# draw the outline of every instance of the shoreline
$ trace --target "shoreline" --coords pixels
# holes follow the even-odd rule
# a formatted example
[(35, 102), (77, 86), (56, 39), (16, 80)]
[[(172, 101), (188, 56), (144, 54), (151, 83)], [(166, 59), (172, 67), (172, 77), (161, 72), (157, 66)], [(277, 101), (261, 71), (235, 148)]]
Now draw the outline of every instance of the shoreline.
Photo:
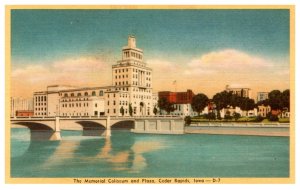
[(290, 129), (289, 125), (280, 126), (276, 125), (270, 126), (249, 126), (243, 125), (245, 126), (238, 125), (240, 126), (234, 125), (225, 125), (221, 126), (211, 125), (210, 126), (206, 125), (207, 126), (185, 126), (184, 130), (186, 134), (207, 134), (228, 135), (240, 135), (261, 136), (270, 136), (289, 137), (290, 135)]

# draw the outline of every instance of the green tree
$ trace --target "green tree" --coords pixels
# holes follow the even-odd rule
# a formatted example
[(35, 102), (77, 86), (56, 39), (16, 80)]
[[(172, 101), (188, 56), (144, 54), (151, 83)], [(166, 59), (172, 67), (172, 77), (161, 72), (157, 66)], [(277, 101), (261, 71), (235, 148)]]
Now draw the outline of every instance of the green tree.
[(131, 117), (133, 114), (133, 109), (131, 103), (129, 105), (129, 113)]
[(153, 109), (153, 113), (156, 115), (158, 111), (158, 108), (157, 110), (156, 105)]
[(235, 119), (236, 122), (241, 116), (241, 114), (236, 112), (234, 112), (233, 114), (233, 118)]
[(215, 120), (216, 118), (216, 116), (214, 112), (209, 112), (206, 116), (206, 118), (210, 121), (211, 120)]
[(158, 108), (159, 106), (160, 110), (164, 110), (169, 114), (175, 110), (174, 106), (175, 105), (169, 102), (168, 101), (166, 98), (160, 98), (158, 101)]
[(285, 89), (282, 93), (281, 100), (281, 104), (282, 108), (288, 108), (289, 111), (290, 109), (290, 91), (288, 88), (286, 91)]
[(242, 110), (243, 110), (247, 112), (247, 114), (248, 116), (248, 112), (249, 110), (253, 110), (255, 107), (255, 103), (253, 99), (247, 98), (242, 98), (239, 106), (241, 109)]
[(272, 91), (268, 94), (269, 104), (272, 110), (282, 109), (282, 95), (280, 91), (278, 90), (274, 90)]
[(192, 121), (192, 120), (190, 116), (186, 116), (184, 119), (186, 125), (190, 125)]
[(196, 95), (192, 98), (192, 102), (191, 104), (193, 111), (198, 112), (198, 115), (200, 115), (200, 114), (208, 104), (209, 100), (207, 96), (205, 94), (201, 93)]
[(123, 117), (124, 115), (124, 110), (123, 106), (121, 106), (120, 111), (120, 112), (122, 115)]

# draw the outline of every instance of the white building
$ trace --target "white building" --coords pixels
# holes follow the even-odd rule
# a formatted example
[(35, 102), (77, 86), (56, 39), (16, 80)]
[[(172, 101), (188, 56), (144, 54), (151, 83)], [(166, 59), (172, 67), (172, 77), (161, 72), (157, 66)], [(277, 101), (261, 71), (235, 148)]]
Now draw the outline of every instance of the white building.
[(11, 101), (10, 107), (11, 106), (10, 112), (10, 116), (12, 117), (16, 116), (16, 111), (18, 111), (23, 110), (21, 111), (27, 110), (25, 111), (33, 110), (33, 99), (31, 98), (15, 98), (11, 97), (10, 101)]
[(268, 96), (269, 92), (257, 92), (257, 102), (258, 102), (268, 99)]
[(220, 110), (220, 114), (221, 118), (224, 118), (227, 112), (229, 112), (232, 117), (234, 113), (238, 113), (243, 117), (253, 117), (258, 115), (258, 111), (257, 108), (255, 108), (252, 110), (247, 111), (243, 110), (240, 109), (240, 107), (236, 107), (234, 108), (231, 106), (227, 108), (222, 108), (224, 109)]
[(192, 107), (190, 103), (185, 103), (187, 104), (174, 104), (175, 108), (175, 110), (169, 114), (172, 114), (170, 115), (185, 116), (197, 116), (198, 114), (197, 112), (193, 111)]
[(268, 104), (268, 106), (263, 105), (259, 105), (258, 108), (258, 115), (260, 115), (262, 117), (267, 117), (267, 114), (271, 112), (271, 108)]
[(46, 91), (34, 93), (34, 116), (99, 116), (103, 115), (118, 116), (122, 116), (121, 109), (123, 107), (125, 117), (130, 115), (130, 105), (133, 111), (132, 116), (149, 115), (153, 115), (153, 108), (157, 106), (158, 96), (152, 92), (152, 69), (146, 66), (146, 64), (143, 60), (143, 50), (136, 48), (136, 44), (135, 37), (129, 35), (128, 40), (128, 45), (122, 48), (122, 59), (112, 66), (112, 86), (83, 88), (78, 88), (70, 86), (62, 86), (58, 85), (48, 86)]

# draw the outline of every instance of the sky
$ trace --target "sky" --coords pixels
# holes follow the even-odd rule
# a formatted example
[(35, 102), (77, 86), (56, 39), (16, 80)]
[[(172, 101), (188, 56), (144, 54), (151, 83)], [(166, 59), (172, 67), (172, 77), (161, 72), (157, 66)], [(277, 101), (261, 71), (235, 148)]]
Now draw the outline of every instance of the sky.
[[(185, 91), (190, 88), (196, 93), (204, 93), (210, 98), (216, 93), (224, 90), (226, 84), (235, 87), (246, 87), (252, 89), (252, 97), (255, 98), (258, 91), (270, 91), (274, 89), (284, 90), (289, 88), (290, 83), (289, 76), (290, 71), (289, 56), (289, 10), (182, 10), (177, 10), (12, 10), (11, 17), (11, 96), (16, 97), (31, 97), (34, 91), (45, 91), (47, 85), (64, 84), (82, 87), (87, 86), (104, 86), (112, 84), (111, 66), (121, 59), (121, 48), (127, 44), (127, 35), (135, 35), (137, 42), (137, 47), (144, 50), (144, 59), (148, 66), (153, 69), (153, 92), (165, 90), (174, 91)], [(173, 82), (176, 81), (176, 88)]]

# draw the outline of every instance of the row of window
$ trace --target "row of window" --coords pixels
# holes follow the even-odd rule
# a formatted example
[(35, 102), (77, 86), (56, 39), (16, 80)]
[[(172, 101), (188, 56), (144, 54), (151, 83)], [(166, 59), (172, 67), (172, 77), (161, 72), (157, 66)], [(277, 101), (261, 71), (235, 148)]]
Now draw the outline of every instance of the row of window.
[[(100, 95), (98, 96), (103, 96), (104, 94), (103, 90), (100, 90), (98, 94)], [(91, 96), (96, 96), (96, 91), (92, 91)], [(84, 96), (89, 96), (89, 93), (88, 92), (84, 92)], [(77, 92), (77, 96), (79, 97), (83, 95), (79, 92), (78, 94)], [(64, 97), (68, 97), (69, 96), (67, 92), (66, 94), (65, 92)], [(75, 96), (75, 93), (71, 93), (70, 96), (73, 97)]]
[(83, 113), (62, 113), (62, 116), (89, 116), (89, 113), (87, 112)]
[(41, 116), (39, 115), (45, 116), (46, 114), (46, 112), (42, 112), (40, 113), (36, 113), (36, 115)]
[[(128, 72), (128, 68), (124, 69), (125, 68), (121, 69), (115, 69), (115, 73), (121, 73)], [(133, 72), (137, 73), (137, 72), (141, 71), (142, 73), (142, 70), (137, 69), (133, 68)], [(151, 73), (147, 71), (145, 73), (146, 75), (150, 75)], [(120, 74), (119, 77), (120, 79)], [(124, 74), (123, 77), (124, 79)]]
[(126, 58), (133, 57), (137, 58), (138, 59), (142, 59), (142, 55), (138, 53), (129, 51), (125, 51), (124, 54), (124, 55)]
[[(87, 107), (90, 105), (87, 103), (82, 103), (84, 104), (79, 103), (73, 104), (75, 103), (68, 103), (70, 104), (65, 103), (61, 105), (63, 106), (61, 107), (68, 107), (69, 104), (69, 107), (81, 107), (82, 104), (84, 106), (82, 107)], [(95, 104), (95, 107), (97, 107), (97, 104)]]
[[(117, 83), (119, 82), (115, 82), (116, 87), (118, 85), (125, 85), (125, 81), (121, 82)], [(128, 81), (126, 81), (126, 85), (128, 85)]]
[(44, 103), (37, 103), (36, 101), (35, 106), (44, 106), (42, 105), (46, 106), (46, 105), (45, 101)]
[(151, 99), (151, 96), (143, 95), (133, 95), (133, 98), (138, 98)]
[(79, 101), (87, 101), (90, 99), (86, 98), (75, 98), (73, 99), (63, 99), (60, 101), (65, 102)]
[(46, 111), (46, 108), (40, 107), (42, 108), (35, 108), (35, 111)]
[(35, 99), (35, 101), (46, 101), (47, 100), (46, 96), (36, 96)]

